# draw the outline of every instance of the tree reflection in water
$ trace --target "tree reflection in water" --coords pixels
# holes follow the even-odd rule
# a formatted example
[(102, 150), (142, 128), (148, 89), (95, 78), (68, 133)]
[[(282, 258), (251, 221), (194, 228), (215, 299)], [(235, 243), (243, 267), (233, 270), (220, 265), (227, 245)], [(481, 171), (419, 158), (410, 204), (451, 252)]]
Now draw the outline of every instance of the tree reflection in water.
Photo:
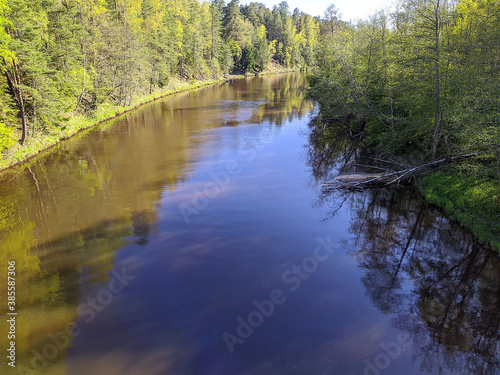
[[(336, 191), (328, 193), (322, 192), (317, 205), (329, 207), (330, 215), (335, 215), (340, 206), (349, 207), (351, 215), (351, 236), (346, 242), (346, 246), (357, 261), (363, 273), (362, 282), (375, 306), (392, 317), (393, 325), (410, 333), (414, 343), (413, 366), (431, 374), (500, 374), (500, 261), (498, 255), (479, 243), (458, 225), (445, 219), (439, 209), (428, 205), (413, 189), (386, 190), (382, 189), (357, 192)], [(334, 167), (342, 164), (340, 160), (345, 153), (345, 148), (327, 152), (334, 157), (325, 162), (324, 152), (328, 141), (315, 139), (321, 132), (314, 126), (308, 151), (309, 161), (315, 178), (318, 182), (324, 179)]]

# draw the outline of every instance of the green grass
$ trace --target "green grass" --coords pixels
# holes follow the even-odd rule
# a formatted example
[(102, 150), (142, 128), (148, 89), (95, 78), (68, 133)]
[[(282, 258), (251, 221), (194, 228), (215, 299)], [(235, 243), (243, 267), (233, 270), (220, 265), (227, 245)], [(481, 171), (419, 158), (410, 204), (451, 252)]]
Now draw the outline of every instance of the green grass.
[(444, 208), (449, 217), (458, 221), (465, 227), (469, 228), (481, 242), (489, 244), (494, 249), (500, 252), (500, 206), (497, 201), (498, 197), (498, 182), (494, 177), (461, 174), (457, 169), (449, 168), (429, 174), (418, 184), (418, 188), (429, 202)]
[(50, 152), (56, 144), (86, 129), (89, 129), (104, 121), (109, 120), (154, 100), (167, 96), (219, 83), (224, 81), (224, 79), (217, 79), (198, 81), (184, 81), (172, 79), (166, 89), (152, 93), (152, 94), (135, 98), (129, 106), (120, 106), (112, 105), (108, 103), (101, 105), (91, 117), (80, 115), (74, 115), (65, 123), (59, 127), (56, 127), (48, 132), (41, 132), (34, 135), (29, 134), (23, 147), (17, 143), (1, 154), (0, 165), (0, 171), (6, 169), (22, 162), (44, 151)]

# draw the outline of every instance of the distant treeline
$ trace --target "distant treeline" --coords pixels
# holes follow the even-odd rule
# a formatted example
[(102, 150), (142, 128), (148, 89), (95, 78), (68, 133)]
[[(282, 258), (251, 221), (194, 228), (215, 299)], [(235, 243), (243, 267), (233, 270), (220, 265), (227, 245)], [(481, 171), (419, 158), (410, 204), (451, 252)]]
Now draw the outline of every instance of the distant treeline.
[(28, 136), (37, 133), (49, 134), (54, 127), (62, 127), (71, 116), (78, 113), (90, 114), (104, 104), (123, 106), (130, 105), (134, 97), (149, 94), (167, 85), (170, 78), (207, 79), (233, 72), (261, 72), (271, 60), (285, 67), (300, 68), (315, 64), (315, 51), (319, 41), (320, 21), (296, 9), (292, 14), (285, 1), (271, 10), (258, 3), (240, 6), (238, 0), (226, 4), (221, 0), (200, 3), (194, 0), (0, 0), (0, 60), (1, 64), (0, 93), (0, 152), (7, 149), (18, 140), (23, 144)]

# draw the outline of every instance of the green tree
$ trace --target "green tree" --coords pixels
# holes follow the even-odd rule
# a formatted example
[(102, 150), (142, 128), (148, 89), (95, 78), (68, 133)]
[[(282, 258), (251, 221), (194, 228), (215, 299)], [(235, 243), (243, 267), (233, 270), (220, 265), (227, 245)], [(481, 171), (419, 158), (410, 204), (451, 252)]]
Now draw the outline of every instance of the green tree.
[[(15, 58), (15, 56), (9, 48), (10, 36), (5, 29), (10, 25), (10, 23), (5, 14), (7, 7), (5, 0), (0, 0), (0, 58), (1, 64), (0, 69), (0, 73), (5, 73), (6, 66), (12, 62)], [(3, 121), (0, 121), (0, 152), (7, 150), (13, 145), (14, 141), (12, 129), (8, 127), (4, 122), (7, 120), (12, 123), (12, 103), (9, 97), (1, 94), (0, 99), (0, 112)], [(7, 83), (3, 79), (0, 83), (0, 92), (4, 93), (7, 89)]]
[(498, 41), (500, 37), (500, 0), (463, 0), (458, 2), (453, 25), (452, 36), (454, 41), (453, 78), (451, 86), (454, 93), (454, 104), (451, 110), (451, 127), (457, 147), (469, 152), (479, 151), (494, 158), (496, 171), (491, 168), (485, 170), (491, 175), (496, 174), (499, 187), (498, 200), (500, 204), (500, 104), (498, 100), (500, 96), (500, 85), (498, 79), (500, 75), (500, 63), (498, 59), (500, 48)]
[[(27, 135), (28, 121), (32, 121), (32, 132), (38, 129), (46, 131), (58, 124), (64, 122), (64, 111), (73, 104), (67, 100), (69, 92), (59, 91), (59, 84), (64, 78), (63, 68), (67, 67), (63, 63), (62, 55), (60, 60), (56, 58), (63, 53), (51, 42), (63, 37), (61, 32), (54, 33), (52, 26), (73, 11), (73, 8), (67, 8), (58, 2), (28, 2), (24, 0), (14, 0), (9, 3), (10, 8), (7, 14), (13, 25), (8, 30), (11, 37), (11, 48), (17, 58), (6, 62), (4, 69), (10, 92), (15, 99), (22, 126), (21, 145), (25, 142)], [(68, 57), (72, 52), (67, 52)]]
[(301, 66), (314, 63), (314, 52), (318, 44), (318, 22), (296, 9), (291, 16), (287, 2), (282, 2), (271, 11), (263, 4), (254, 2), (240, 7), (238, 0), (233, 0), (225, 6), (223, 0), (200, 1), (196, 0), (37, 0), (9, 0), (9, 8), (4, 0), (0, 0), (0, 53), (2, 65), (0, 85), (0, 111), (4, 122), (0, 122), (0, 150), (6, 150), (13, 142), (14, 131), (18, 126), (20, 142), (24, 144), (30, 134), (60, 135), (66, 127), (66, 121), (76, 114), (92, 115), (103, 106), (128, 106), (139, 96), (149, 94), (166, 87), (172, 77), (184, 79), (201, 79), (229, 73), (233, 70), (258, 72), (264, 70), (272, 59), (286, 66)]

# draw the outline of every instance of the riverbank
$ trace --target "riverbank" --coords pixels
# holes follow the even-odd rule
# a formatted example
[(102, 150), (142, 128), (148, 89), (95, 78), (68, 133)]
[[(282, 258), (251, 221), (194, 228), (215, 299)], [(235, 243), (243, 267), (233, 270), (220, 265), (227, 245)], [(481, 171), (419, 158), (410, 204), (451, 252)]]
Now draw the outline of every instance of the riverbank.
[[(248, 73), (244, 75), (231, 75), (215, 79), (194, 81), (182, 80), (178, 78), (172, 78), (166, 88), (155, 92), (149, 95), (139, 97), (133, 100), (130, 106), (118, 106), (107, 103), (99, 107), (92, 117), (81, 115), (73, 115), (63, 127), (58, 127), (53, 129), (50, 134), (42, 133), (31, 135), (22, 147), (18, 142), (8, 150), (2, 153), (0, 161), (0, 174), (11, 169), (22, 165), (22, 163), (44, 152), (48, 152), (60, 142), (104, 122), (120, 116), (126, 113), (138, 108), (143, 105), (172, 95), (221, 83), (228, 79), (235, 79), (255, 76), (255, 74)], [(268, 75), (297, 72), (299, 68), (286, 68), (274, 63), (270, 63), (266, 69), (257, 75)]]
[(225, 78), (221, 77), (216, 79), (193, 81), (182, 80), (177, 78), (171, 79), (166, 88), (148, 95), (139, 97), (133, 100), (129, 106), (120, 106), (108, 104), (104, 104), (97, 109), (93, 116), (76, 115), (72, 116), (64, 126), (53, 129), (50, 134), (36, 134), (28, 137), (23, 147), (18, 143), (2, 154), (0, 162), (0, 173), (15, 167), (45, 151), (49, 151), (60, 142), (73, 136), (85, 130), (90, 129), (99, 124), (122, 115), (150, 102), (161, 99), (165, 97), (179, 93), (197, 89), (224, 82)]
[(449, 218), (456, 220), (463, 226), (472, 231), (479, 241), (488, 244), (495, 250), (500, 253), (500, 206), (498, 202), (498, 183), (495, 178), (485, 176), (465, 175), (452, 166), (439, 171), (428, 174), (424, 179), (417, 184), (419, 190), (428, 202), (436, 205), (444, 209)]
[[(485, 167), (482, 162), (470, 160), (463, 163), (453, 163), (437, 172), (430, 172), (421, 180), (416, 183), (420, 192), (428, 202), (444, 209), (449, 218), (458, 222), (473, 233), (479, 241), (490, 246), (496, 253), (500, 254), (500, 205), (498, 201), (498, 178), (493, 167), (494, 160), (483, 162), (491, 164)], [(311, 86), (310, 96), (321, 104), (322, 113), (318, 126), (317, 134), (328, 133), (330, 138), (339, 137), (348, 137), (347, 147), (371, 147), (370, 151), (363, 152), (374, 158), (384, 150), (385, 156), (400, 157), (403, 162), (407, 158), (405, 165), (416, 165), (415, 159), (420, 161), (424, 148), (412, 147), (408, 143), (404, 151), (397, 137), (392, 139), (394, 149), (401, 147), (397, 152), (390, 148), (384, 148), (383, 142), (390, 138), (379, 139), (380, 129), (373, 125), (378, 124), (378, 120), (372, 120), (368, 123), (369, 115), (363, 114), (359, 107), (343, 109), (336, 96), (337, 89), (329, 85), (325, 77), (309, 76), (309, 82)], [(327, 130), (328, 125), (323, 124), (321, 118), (327, 118), (326, 122), (335, 122), (335, 118), (339, 119), (339, 129)], [(357, 135), (358, 143), (354, 142), (353, 134)], [(342, 144), (331, 139), (331, 143)], [(429, 140), (425, 143), (430, 144)]]

